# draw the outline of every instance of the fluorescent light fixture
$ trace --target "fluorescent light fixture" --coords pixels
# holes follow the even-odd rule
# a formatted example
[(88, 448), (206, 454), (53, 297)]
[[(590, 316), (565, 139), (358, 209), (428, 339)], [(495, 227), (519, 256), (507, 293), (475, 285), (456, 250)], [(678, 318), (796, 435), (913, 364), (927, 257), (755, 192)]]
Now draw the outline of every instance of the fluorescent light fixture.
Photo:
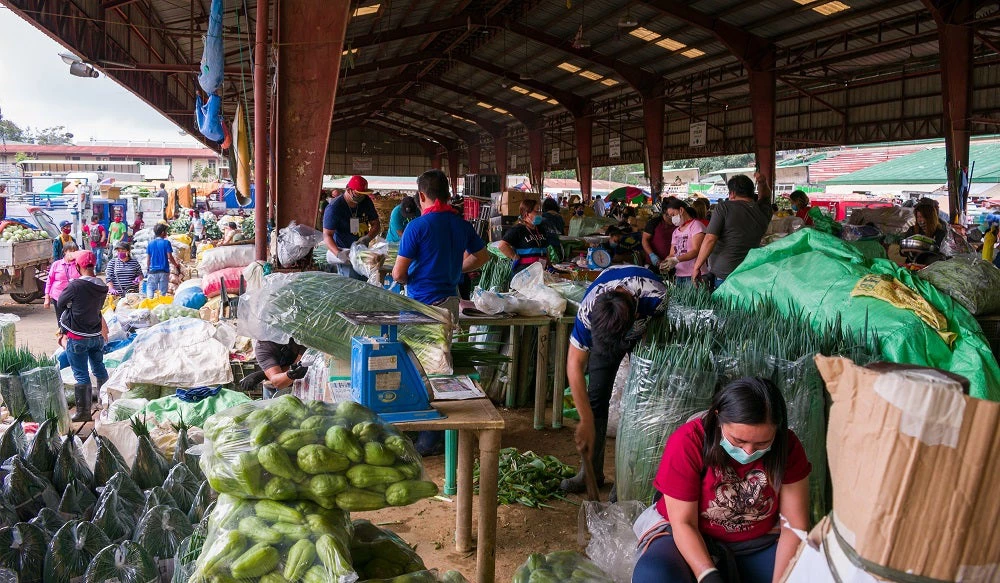
[(544, 101), (549, 98), (547, 96), (540, 94), (536, 92), (530, 92), (529, 96), (537, 100)]
[(506, 110), (499, 107), (494, 107), (493, 110), (494, 111), (498, 113), (506, 115), (510, 113)]
[(851, 8), (847, 5), (838, 1), (833, 1), (813, 8), (813, 10), (823, 15), (829, 15)]
[(347, 50), (343, 50), (342, 56), (347, 56), (348, 54), (355, 55), (359, 52), (359, 49), (355, 48)]
[(493, 106), (490, 104), (482, 102), (478, 102), (477, 105), (484, 108), (489, 109), (493, 109)]
[(522, 87), (516, 85), (511, 87), (511, 91), (512, 90), (523, 95), (529, 94), (529, 90), (526, 89)]
[(665, 37), (655, 43), (665, 49), (672, 51), (676, 51), (684, 48), (686, 45), (668, 37)]
[(567, 62), (563, 62), (557, 67), (563, 70), (573, 73), (580, 71), (580, 67), (578, 67)]
[(684, 56), (690, 58), (695, 58), (701, 56), (705, 54), (702, 50), (696, 48), (692, 48), (680, 53)]
[(380, 4), (376, 4), (357, 8), (353, 13), (353, 17), (358, 17), (373, 14), (378, 12), (380, 8)]
[(559, 105), (559, 103), (557, 100), (553, 99), (549, 99), (545, 102), (552, 105)]
[(644, 41), (651, 42), (655, 40), (661, 35), (643, 27), (639, 27), (629, 32), (629, 34)]
[(606, 78), (600, 82), (602, 83), (602, 84), (609, 87), (614, 86), (618, 84), (618, 81), (614, 79), (610, 78)]
[(587, 79), (597, 81), (603, 79), (603, 76), (596, 73), (588, 70), (584, 70), (579, 73), (579, 75)]

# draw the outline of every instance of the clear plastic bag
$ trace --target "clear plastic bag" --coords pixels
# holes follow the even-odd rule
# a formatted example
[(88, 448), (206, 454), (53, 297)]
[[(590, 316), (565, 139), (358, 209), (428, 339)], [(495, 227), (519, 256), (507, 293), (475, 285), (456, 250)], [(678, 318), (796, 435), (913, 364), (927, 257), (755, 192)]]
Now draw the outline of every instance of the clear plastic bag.
[(33, 419), (40, 420), (56, 417), (60, 434), (66, 434), (70, 428), (70, 421), (66, 399), (63, 389), (62, 379), (58, 368), (54, 366), (42, 366), (20, 374), (26, 402)]
[(16, 323), (20, 321), (20, 318), (14, 314), (0, 313), (0, 347), (7, 349), (12, 349), (16, 348)]
[(1000, 312), (1000, 270), (990, 263), (981, 259), (963, 258), (955, 258), (947, 261), (938, 261), (917, 272), (916, 276), (930, 283), (960, 304), (976, 316), (994, 314)]
[(309, 367), (305, 377), (294, 381), (292, 389), (292, 394), (305, 401), (314, 400), (332, 402), (334, 397), (329, 390), (329, 369), (331, 357), (313, 349), (307, 349), (300, 360), (300, 364)]
[(191, 581), (233, 580), (243, 582), (255, 582), (274, 573), (282, 576), (276, 580), (298, 581), (303, 580), (320, 580), (332, 583), (352, 583), (359, 578), (351, 566), (350, 541), (354, 532), (347, 512), (324, 509), (308, 502), (283, 503), (272, 501), (253, 501), (222, 494), (211, 514), (206, 538)]
[(633, 529), (636, 518), (645, 510), (645, 506), (637, 501), (627, 501), (613, 504), (590, 501), (584, 501), (579, 512), (578, 546), (586, 546), (586, 555), (617, 583), (630, 583), (634, 566), (637, 559), (636, 549), (638, 541)]
[(305, 272), (292, 274), (273, 274), (266, 277), (264, 288), (241, 295), (239, 306), (241, 333), (256, 339), (285, 343), (291, 338), (302, 344), (343, 360), (350, 360), (351, 338), (355, 336), (379, 336), (379, 326), (354, 326), (337, 314), (342, 311), (412, 312), (432, 317), (438, 324), (400, 326), (399, 336), (414, 352), (427, 374), (452, 374), (450, 343), (452, 320), (448, 312), (362, 282), (337, 275), (317, 272)]
[(367, 579), (361, 581), (361, 583), (468, 583), (468, 580), (457, 571), (449, 571), (442, 573), (432, 569), (418, 571), (391, 578)]
[(210, 484), (216, 491), (252, 499), (291, 500), (305, 498), (327, 508), (339, 508), (347, 512), (373, 510), (389, 506), (403, 506), (437, 494), (437, 485), (425, 480), (421, 458), (409, 440), (391, 425), (381, 422), (371, 410), (351, 401), (334, 404), (316, 401), (306, 403), (290, 394), (278, 398), (248, 403), (223, 411), (209, 419), (205, 427), (206, 442), (200, 465)]
[(376, 238), (368, 245), (357, 243), (352, 244), (349, 253), (351, 264), (354, 270), (367, 278), (368, 284), (382, 286), (382, 276), (381, 272), (388, 256), (388, 244), (384, 239)]
[(616, 486), (619, 501), (637, 500), (647, 505), (651, 503), (654, 492), (653, 483), (667, 440), (672, 433), (694, 415), (709, 408), (715, 391), (717, 377), (716, 372), (665, 368), (655, 370), (651, 362), (633, 354), (631, 362), (632, 366), (622, 399), (622, 410), (630, 413), (621, 418), (616, 441)]
[(566, 309), (567, 301), (556, 291), (547, 286), (545, 280), (545, 272), (541, 263), (534, 263), (511, 278), (510, 287), (524, 297), (530, 300), (534, 300), (540, 304), (545, 315), (556, 318), (562, 317)]
[(323, 241), (323, 233), (313, 228), (291, 221), (287, 227), (279, 230), (277, 248), (279, 264), (283, 266), (288, 266), (310, 254), (314, 248)]
[(350, 547), (353, 566), (362, 581), (387, 580), (403, 575), (424, 571), (426, 567), (421, 559), (409, 544), (393, 532), (378, 527), (367, 520), (360, 519), (353, 521), (354, 534)]
[(121, 583), (152, 583), (159, 580), (160, 573), (157, 566), (147, 552), (139, 544), (127, 540), (106, 547), (97, 553), (85, 572), (84, 583), (106, 583), (114, 581)]
[(200, 523), (194, 527), (192, 534), (180, 542), (174, 557), (173, 576), (170, 583), (188, 583), (196, 570), (198, 559), (202, 552), (207, 532), (207, 525)]
[(538, 553), (533, 554), (516, 570), (512, 579), (512, 583), (526, 583), (539, 581), (572, 581), (576, 583), (615, 583), (612, 579), (597, 566), (582, 555), (574, 551), (557, 551), (545, 555)]

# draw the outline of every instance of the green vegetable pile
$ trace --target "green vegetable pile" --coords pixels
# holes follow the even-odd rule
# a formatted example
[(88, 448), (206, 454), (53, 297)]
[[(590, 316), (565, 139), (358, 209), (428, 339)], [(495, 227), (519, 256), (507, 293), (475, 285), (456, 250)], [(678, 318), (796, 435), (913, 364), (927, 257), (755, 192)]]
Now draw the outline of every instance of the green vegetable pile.
[(571, 551), (557, 551), (545, 555), (538, 553), (530, 555), (526, 562), (516, 571), (512, 579), (512, 583), (613, 583), (612, 579), (599, 568), (577, 552)]
[[(514, 447), (501, 449), (499, 459), (498, 500), (501, 504), (519, 504), (533, 508), (551, 507), (544, 502), (554, 499), (565, 499), (558, 487), (562, 479), (575, 476), (576, 468), (563, 463), (552, 455), (540, 456), (532, 451), (520, 452)], [(478, 494), (480, 470), (478, 458), (474, 467), (474, 486)]]
[(22, 225), (8, 224), (0, 234), (0, 240), (11, 242), (20, 242), (42, 240), (50, 238), (43, 231), (31, 229)]
[(169, 222), (168, 227), (168, 234), (185, 234), (190, 231), (191, 223), (191, 219), (186, 215), (181, 216), (181, 217)]
[(251, 501), (223, 494), (209, 520), (208, 534), (191, 583), (237, 580), (242, 581), (324, 583), (333, 582), (348, 583), (354, 580), (354, 570), (351, 565), (349, 545), (353, 529), (347, 512), (326, 509), (305, 501), (281, 502), (270, 500)]
[(976, 316), (1000, 313), (1000, 269), (988, 262), (978, 258), (954, 258), (949, 260), (936, 262), (917, 272), (915, 276), (930, 283), (964, 307), (972, 314)]
[(199, 311), (194, 309), (185, 307), (180, 305), (168, 304), (161, 304), (154, 307), (152, 312), (159, 322), (181, 317), (196, 318), (200, 317)]
[(439, 488), (432, 482), (421, 480), (423, 465), (411, 442), (392, 427), (379, 421), (373, 412), (354, 402), (342, 402), (336, 405), (318, 401), (305, 403), (290, 394), (276, 399), (248, 403), (229, 409), (210, 418), (205, 426), (206, 444), (200, 464), (215, 491), (252, 499), (293, 500), (305, 498), (325, 508), (338, 508), (347, 512), (374, 510), (388, 506), (403, 506), (437, 494)]

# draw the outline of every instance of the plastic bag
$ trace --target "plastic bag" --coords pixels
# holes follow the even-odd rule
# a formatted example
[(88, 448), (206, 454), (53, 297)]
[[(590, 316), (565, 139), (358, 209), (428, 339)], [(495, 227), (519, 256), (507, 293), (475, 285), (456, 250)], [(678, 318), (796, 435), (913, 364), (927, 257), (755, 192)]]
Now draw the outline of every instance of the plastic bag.
[[(645, 506), (637, 501), (629, 501), (611, 504), (591, 501), (583, 501), (579, 513), (578, 545), (582, 547), (586, 544), (586, 554), (594, 564), (606, 573), (617, 583), (630, 583), (637, 556), (636, 551), (638, 541), (633, 529), (636, 518), (645, 510)], [(586, 536), (589, 532), (589, 543)]]
[(193, 533), (181, 541), (174, 556), (172, 583), (189, 583), (195, 571), (197, 559), (201, 555), (207, 532), (207, 526), (199, 522), (193, 529)]
[(538, 581), (572, 581), (576, 583), (614, 583), (612, 579), (593, 563), (580, 554), (574, 551), (557, 551), (545, 555), (538, 553), (533, 554), (516, 570), (512, 579), (512, 583), (526, 583)]
[(0, 528), (0, 568), (16, 571), (18, 583), (42, 583), (45, 551), (47, 547), (47, 538), (41, 528), (25, 522), (21, 522), (9, 527)]
[(510, 287), (526, 298), (537, 301), (542, 307), (546, 315), (556, 318), (562, 317), (566, 309), (567, 301), (556, 291), (548, 287), (545, 283), (545, 273), (541, 263), (533, 263), (517, 274), (511, 279)]
[(148, 328), (158, 323), (158, 322), (151, 309), (145, 308), (141, 308), (128, 311), (125, 315), (121, 316), (119, 321), (127, 331), (131, 330), (134, 331)]
[(250, 401), (250, 397), (241, 392), (223, 389), (218, 394), (195, 402), (186, 402), (172, 395), (149, 401), (139, 412), (158, 422), (164, 422), (179, 423), (181, 419), (193, 426), (201, 426), (214, 414)]
[(273, 274), (266, 277), (264, 288), (242, 295), (239, 305), (241, 333), (256, 339), (287, 343), (291, 336), (299, 343), (343, 360), (350, 360), (352, 336), (379, 336), (379, 326), (360, 327), (349, 323), (336, 314), (341, 311), (368, 311), (413, 312), (431, 317), (440, 324), (402, 326), (398, 335), (414, 352), (427, 374), (451, 374), (450, 337), (452, 322), (448, 312), (356, 280), (326, 273), (305, 272), (292, 274)]
[(30, 415), (27, 402), (25, 398), (23, 385), (20, 376), (15, 374), (10, 375), (4, 374), (0, 374), (0, 394), (4, 405), (12, 416)]
[(382, 286), (382, 270), (388, 254), (388, 244), (384, 239), (376, 238), (367, 246), (356, 242), (352, 244), (349, 253), (351, 265), (355, 271), (366, 277), (369, 284), (378, 286)]
[(616, 440), (616, 486), (619, 501), (637, 500), (650, 505), (654, 493), (653, 482), (667, 440), (672, 433), (693, 415), (710, 407), (716, 386), (716, 372), (671, 368), (654, 369), (652, 362), (634, 355), (631, 359), (631, 369), (622, 398), (621, 409), (630, 413), (621, 418)]
[[(173, 297), (173, 305), (180, 306), (197, 310), (204, 306), (207, 301), (207, 297), (199, 286), (195, 285), (181, 287), (179, 286)], [(187, 282), (180, 284), (182, 286)]]
[(41, 509), (47, 507), (53, 509), (58, 509), (60, 496), (53, 488), (48, 480), (38, 474), (36, 470), (28, 463), (17, 457), (13, 457), (3, 463), (3, 468), (7, 473), (3, 480), (0, 492), (4, 501), (13, 508), (20, 520), (26, 521), (36, 516)]
[(63, 435), (70, 430), (70, 420), (60, 372), (56, 366), (43, 366), (25, 372), (20, 375), (26, 401), (32, 418), (36, 420), (47, 419), (53, 417), (57, 420), (59, 431)]
[(205, 283), (203, 290), (206, 298), (213, 298), (220, 295), (223, 283), (228, 294), (238, 294), (240, 287), (240, 278), (243, 268), (241, 267), (231, 267), (209, 273), (204, 279)]
[(947, 261), (938, 261), (916, 273), (917, 277), (930, 283), (959, 303), (976, 316), (988, 315), (1000, 312), (1000, 269), (988, 262), (980, 259), (962, 258), (955, 258)]
[(475, 307), (479, 310), (490, 315), (495, 315), (503, 312), (506, 304), (505, 300), (501, 294), (495, 291), (486, 290), (476, 287), (473, 292), (472, 297)]
[(310, 254), (314, 248), (323, 241), (323, 233), (313, 228), (291, 221), (287, 227), (279, 230), (277, 240), (277, 253), (279, 264), (283, 266), (288, 266)]
[(158, 322), (164, 322), (171, 319), (183, 317), (188, 318), (200, 318), (199, 310), (172, 304), (162, 304), (155, 307), (152, 312)]
[(0, 347), (7, 349), (12, 349), (16, 348), (16, 323), (20, 321), (20, 318), (14, 314), (0, 313)]
[(84, 578), (84, 583), (105, 583), (116, 581), (123, 583), (151, 583), (159, 580), (160, 575), (157, 565), (145, 550), (136, 543), (127, 540), (106, 547), (96, 554), (87, 569)]
[(611, 399), (609, 403), (609, 411), (607, 429), (607, 436), (616, 438), (621, 418), (622, 406), (622, 396), (625, 391), (625, 386), (628, 380), (631, 369), (631, 364), (630, 357), (626, 356), (619, 367), (614, 381)]
[(104, 533), (92, 523), (73, 520), (64, 524), (53, 536), (45, 555), (44, 572), (44, 580), (48, 583), (70, 583), (81, 580), (96, 554), (109, 545), (110, 541)]
[(324, 509), (308, 502), (285, 503), (270, 501), (253, 501), (222, 494), (210, 516), (208, 531), (192, 580), (222, 580), (255, 581), (272, 573), (280, 574), (286, 581), (319, 580), (334, 583), (354, 583), (358, 578), (352, 567), (349, 545), (354, 532), (347, 512)]
[(389, 579), (410, 573), (415, 573), (426, 569), (423, 561), (410, 545), (393, 532), (378, 527), (364, 519), (353, 521), (354, 535), (350, 545), (353, 566), (362, 581)]
[(151, 557), (159, 572), (161, 582), (166, 583), (171, 580), (174, 566), (174, 557), (182, 540), (191, 535), (192, 531), (192, 526), (185, 512), (166, 505), (159, 505), (151, 508), (142, 518), (136, 527), (134, 539)]
[(227, 245), (210, 249), (199, 257), (198, 270), (202, 276), (204, 284), (210, 280), (204, 275), (227, 268), (242, 268), (254, 261), (254, 245)]
[(155, 325), (139, 332), (132, 344), (133, 352), (131, 358), (113, 371), (105, 388), (123, 390), (135, 384), (150, 384), (165, 387), (191, 387), (228, 385), (233, 381), (232, 372), (229, 362), (229, 348), (220, 337), (221, 333), (210, 323), (194, 318), (175, 318)]
[(247, 403), (215, 415), (205, 423), (206, 442), (200, 465), (211, 486), (219, 492), (255, 499), (289, 500), (306, 498), (326, 508), (339, 508), (348, 512), (406, 505), (437, 494), (437, 485), (423, 479), (422, 461), (411, 442), (391, 425), (381, 422), (371, 410), (351, 401), (334, 404), (316, 401), (306, 404), (291, 394), (274, 399)]

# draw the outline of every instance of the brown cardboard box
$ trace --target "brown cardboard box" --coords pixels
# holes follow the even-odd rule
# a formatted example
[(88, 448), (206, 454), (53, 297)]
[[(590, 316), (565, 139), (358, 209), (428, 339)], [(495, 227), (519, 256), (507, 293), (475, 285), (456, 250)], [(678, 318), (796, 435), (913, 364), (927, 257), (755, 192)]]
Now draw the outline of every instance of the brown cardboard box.
[(884, 373), (856, 366), (849, 359), (816, 357), (816, 362), (834, 402), (830, 411), (827, 447), (834, 497), (833, 526), (862, 559), (900, 572), (947, 581), (1000, 581), (1000, 496), (996, 495), (1000, 476), (1000, 403), (970, 398), (962, 393), (960, 384), (934, 372), (914, 371)]
[(108, 200), (116, 200), (120, 199), (121, 191), (121, 187), (111, 186), (106, 188), (102, 186), (101, 191), (104, 197)]
[(525, 192), (515, 189), (510, 189), (505, 192), (501, 193), (497, 207), (499, 214), (503, 215), (514, 216), (519, 215), (519, 205), (524, 200), (535, 200), (540, 202), (540, 194), (531, 192)]

